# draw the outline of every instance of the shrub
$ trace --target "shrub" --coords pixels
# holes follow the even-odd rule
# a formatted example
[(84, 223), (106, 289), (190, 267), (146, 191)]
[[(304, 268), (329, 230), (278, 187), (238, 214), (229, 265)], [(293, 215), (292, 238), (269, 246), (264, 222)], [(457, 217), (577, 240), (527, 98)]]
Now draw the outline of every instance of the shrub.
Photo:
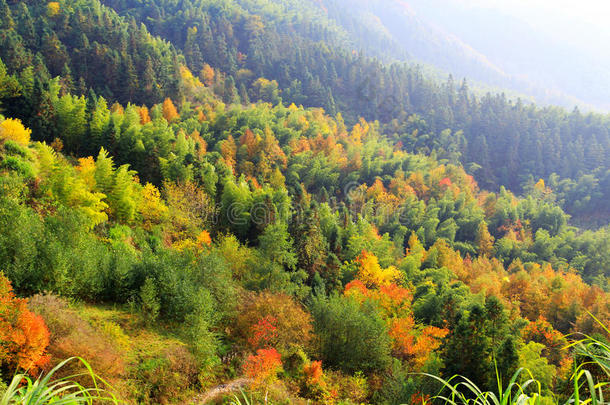
[(299, 346), (305, 348), (309, 346), (311, 340), (312, 326), (312, 317), (303, 308), (290, 297), (284, 294), (275, 294), (268, 292), (262, 292), (255, 294), (250, 294), (244, 297), (238, 311), (235, 328), (243, 344), (249, 349), (253, 351), (260, 348), (274, 347), (285, 356), (290, 346)]
[(223, 259), (213, 252), (196, 258), (189, 252), (179, 252), (162, 249), (154, 254), (146, 252), (140, 263), (134, 266), (134, 272), (132, 276), (139, 290), (147, 278), (154, 278), (160, 305), (159, 317), (173, 321), (183, 322), (189, 314), (196, 310), (199, 303), (199, 296), (202, 290), (210, 291), (215, 312), (214, 321), (222, 320), (231, 312), (235, 302), (235, 289), (230, 272)]
[(157, 296), (157, 292), (154, 280), (151, 278), (147, 278), (145, 282), (140, 291), (141, 311), (146, 323), (150, 324), (154, 322), (157, 318), (159, 313), (160, 308), (160, 304)]
[(212, 297), (208, 291), (202, 289), (196, 297), (198, 304), (195, 305), (195, 309), (191, 313), (187, 315), (184, 324), (184, 332), (186, 338), (191, 344), (191, 350), (200, 367), (208, 370), (219, 362), (217, 354), (219, 343), (216, 334), (211, 330), (214, 320), (214, 307)]
[(184, 346), (172, 344), (163, 351), (154, 356), (140, 359), (134, 371), (134, 377), (137, 381), (139, 390), (138, 403), (153, 403), (160, 404), (175, 403), (187, 390), (196, 380), (197, 372), (195, 361), (192, 356)]
[(16, 155), (20, 156), (24, 158), (27, 158), (31, 156), (31, 154), (27, 148), (27, 147), (17, 142), (11, 140), (4, 142), (4, 148), (7, 154), (12, 155)]
[(7, 367), (10, 371), (14, 371), (18, 368), (28, 370), (43, 366), (47, 361), (45, 350), (49, 343), (49, 332), (42, 318), (27, 309), (27, 300), (16, 298), (9, 280), (0, 272), (0, 365)]
[(327, 371), (327, 379), (329, 395), (328, 402), (334, 402), (338, 399), (342, 399), (337, 403), (350, 404), (358, 404), (367, 403), (368, 393), (369, 389), (366, 377), (361, 373), (359, 372), (352, 376), (347, 376), (339, 372)]
[(390, 357), (391, 343), (388, 333), (386, 324), (379, 312), (378, 308), (369, 301), (359, 304), (355, 299), (339, 296), (319, 297), (314, 299), (311, 309), (314, 319), (314, 327), (321, 357), (324, 364), (350, 373), (361, 370), (366, 371), (382, 370), (390, 364)]
[(256, 354), (249, 355), (246, 359), (243, 365), (243, 371), (246, 376), (254, 380), (253, 386), (258, 386), (267, 385), (274, 380), (278, 373), (282, 368), (281, 354), (277, 350), (273, 348), (261, 349), (257, 350)]
[(30, 140), (31, 130), (23, 126), (22, 122), (18, 119), (14, 119), (8, 118), (0, 123), (0, 140), (11, 140), (23, 145), (27, 145)]
[(0, 163), (0, 168), (2, 168), (14, 171), (18, 173), (22, 176), (27, 179), (34, 179), (34, 173), (32, 165), (21, 158), (16, 156), (6, 156)]

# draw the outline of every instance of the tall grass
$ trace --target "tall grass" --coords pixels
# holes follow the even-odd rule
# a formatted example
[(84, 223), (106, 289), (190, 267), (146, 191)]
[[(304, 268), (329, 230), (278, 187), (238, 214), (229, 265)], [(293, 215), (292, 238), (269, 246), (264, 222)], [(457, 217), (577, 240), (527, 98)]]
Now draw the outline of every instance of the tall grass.
[[(514, 374), (506, 387), (502, 387), (502, 383), (496, 370), (498, 387), (497, 392), (484, 391), (466, 377), (457, 375), (447, 380), (437, 376), (427, 374), (423, 374), (441, 383), (442, 388), (438, 395), (427, 401), (423, 401), (424, 405), (428, 403), (456, 405), (540, 405), (544, 402), (548, 403), (550, 399), (542, 396), (540, 384), (527, 369), (521, 368)], [(610, 386), (610, 344), (587, 335), (580, 335), (584, 338), (573, 341), (568, 345), (567, 349), (573, 349), (574, 353), (587, 360), (575, 365), (574, 370), (570, 377), (573, 392), (563, 405), (601, 405), (610, 404), (610, 402), (604, 400), (604, 390)], [(594, 376), (590, 369), (598, 367), (607, 376), (603, 381), (596, 381)], [(598, 320), (593, 317), (602, 327), (610, 337), (610, 330)], [(520, 384), (519, 381), (523, 375), (527, 375), (528, 380)], [(559, 404), (558, 399), (553, 399), (552, 403)]]
[[(428, 374), (424, 374), (440, 382), (443, 388), (439, 394), (422, 404), (437, 403), (452, 405), (541, 405), (551, 400), (543, 396), (541, 392), (541, 385), (531, 374), (528, 370), (521, 368), (513, 375), (507, 387), (503, 388), (499, 382), (498, 392), (484, 391), (473, 382), (464, 376), (455, 376), (447, 380), (440, 377)], [(565, 401), (563, 405), (601, 405), (610, 403), (604, 400), (604, 388), (608, 386), (608, 381), (596, 382), (592, 373), (583, 366), (590, 363), (578, 364), (571, 376), (573, 391), (569, 399)], [(517, 382), (524, 373), (528, 374), (530, 378), (522, 384)], [(559, 404), (556, 398), (552, 403)]]
[[(585, 338), (572, 342), (568, 347), (573, 347), (576, 353), (591, 360), (588, 362), (582, 365), (591, 364), (595, 364), (610, 378), (610, 345), (606, 342), (601, 341), (588, 335), (581, 335)], [(602, 328), (609, 337), (610, 335), (610, 329), (606, 326), (593, 315), (589, 314)]]
[[(506, 387), (502, 387), (501, 379), (497, 376), (498, 389), (497, 393), (489, 391), (484, 391), (473, 382), (466, 377), (457, 375), (447, 380), (445, 380), (440, 377), (428, 374), (423, 374), (436, 380), (442, 384), (443, 388), (439, 394), (431, 399), (428, 403), (443, 403), (453, 405), (465, 404), (472, 405), (536, 405), (541, 404), (541, 385), (531, 374), (528, 370), (521, 368), (515, 372)], [(524, 373), (529, 374), (529, 379), (521, 384), (517, 382)], [(449, 392), (443, 395), (443, 391)]]
[[(577, 405), (590, 404), (595, 405), (600, 404), (608, 404), (604, 400), (604, 389), (610, 385), (608, 379), (610, 376), (610, 346), (608, 343), (587, 335), (582, 335), (584, 337), (571, 343), (569, 347), (574, 349), (575, 354), (580, 356), (587, 360), (577, 366), (572, 376), (574, 387), (573, 404)], [(592, 373), (587, 369), (592, 367), (597, 368), (607, 376), (606, 381), (596, 382)], [(591, 395), (588, 401), (580, 401), (580, 392), (584, 389)], [(608, 336), (610, 336), (610, 330), (600, 321), (593, 315), (589, 313), (597, 323), (601, 326)]]
[[(115, 404), (121, 403), (113, 393), (102, 387), (110, 387), (105, 381), (95, 375), (89, 364), (81, 358), (72, 357), (60, 363), (49, 372), (33, 380), (26, 374), (21, 373), (15, 375), (5, 392), (0, 398), (0, 405), (44, 405), (48, 404), (59, 405), (78, 405), (83, 404), (90, 405), (102, 403)], [(83, 364), (88, 371), (57, 379), (53, 379), (54, 375), (63, 367), (72, 360)], [(91, 379), (92, 387), (87, 388), (71, 379), (88, 375)]]
[(254, 403), (251, 398), (248, 398), (244, 391), (240, 389), (240, 392), (243, 399), (243, 403), (241, 398), (235, 394), (233, 396), (231, 401), (228, 405), (253, 405)]

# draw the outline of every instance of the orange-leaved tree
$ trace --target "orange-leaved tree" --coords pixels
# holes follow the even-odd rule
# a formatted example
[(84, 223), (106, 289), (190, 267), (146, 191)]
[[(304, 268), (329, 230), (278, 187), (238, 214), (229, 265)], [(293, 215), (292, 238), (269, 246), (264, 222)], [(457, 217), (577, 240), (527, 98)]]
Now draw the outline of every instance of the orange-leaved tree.
[(414, 369), (418, 370), (422, 368), (429, 358), (432, 352), (440, 347), (442, 339), (447, 336), (448, 330), (443, 328), (439, 328), (432, 326), (427, 326), (423, 327), (416, 325), (413, 316), (403, 318), (395, 318), (390, 321), (390, 328), (389, 333), (393, 341), (393, 351), (394, 355), (407, 360)]
[(241, 334), (240, 339), (244, 342), (247, 349), (253, 351), (263, 348), (275, 347), (281, 353), (286, 355), (291, 351), (290, 347), (298, 347), (305, 348), (309, 346), (312, 336), (312, 321), (311, 316), (302, 306), (289, 296), (284, 294), (275, 294), (268, 292), (247, 295), (240, 306), (235, 326), (236, 331)]
[(49, 332), (42, 318), (27, 309), (27, 299), (16, 298), (8, 279), (0, 272), (0, 366), (6, 366), (11, 372), (19, 369), (30, 370), (44, 365), (47, 360), (45, 351), (49, 343)]
[(178, 118), (179, 118), (179, 114), (171, 99), (170, 98), (166, 98), (163, 103), (162, 106), (162, 111), (164, 118), (168, 121), (166, 122), (171, 122)]

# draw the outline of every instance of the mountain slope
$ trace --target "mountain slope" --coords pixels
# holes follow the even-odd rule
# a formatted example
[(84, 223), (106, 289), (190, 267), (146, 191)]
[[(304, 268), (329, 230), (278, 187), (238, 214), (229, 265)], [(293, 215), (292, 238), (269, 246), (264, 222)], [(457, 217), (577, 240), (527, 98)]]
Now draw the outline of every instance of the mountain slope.
[[(603, 334), (610, 318), (610, 227), (592, 231), (576, 228), (560, 205), (588, 220), (604, 217), (610, 184), (607, 155), (610, 117), (511, 102), (504, 95), (475, 96), (466, 82), (436, 81), (415, 67), (373, 59), (352, 48), (357, 40), (327, 17), (320, 3), (204, 0), (135, 0), (23, 2), (0, 2), (0, 40), (23, 48), (2, 50), (7, 62), (0, 61), (0, 385), (20, 368), (35, 374), (73, 356), (85, 357), (122, 400), (135, 404), (186, 403), (225, 381), (248, 381), (248, 403), (375, 404), (420, 403), (440, 392), (430, 375), (447, 378), (460, 373), (483, 390), (494, 390), (522, 366), (532, 367), (540, 388), (533, 401), (569, 403), (597, 396), (597, 390), (585, 391), (572, 373), (586, 364), (589, 381), (607, 382), (607, 373), (568, 346), (574, 333)], [(113, 70), (144, 55), (160, 64), (143, 76)], [(75, 361), (59, 373), (88, 387), (91, 383)], [(576, 180), (550, 175), (544, 180), (533, 176), (553, 171), (575, 175)], [(28, 29), (28, 13), (45, 28), (40, 32)], [(82, 31), (96, 42), (72, 42)], [(133, 83), (157, 84), (151, 94)], [(86, 74), (91, 59), (100, 75)], [(522, 189), (523, 197), (507, 190), (503, 184)], [(70, 71), (79, 72), (79, 86), (74, 86)]]
[(106, 98), (124, 103), (131, 101), (155, 103), (167, 96), (177, 97), (179, 84), (178, 67), (180, 58), (170, 44), (150, 35), (144, 26), (139, 26), (132, 21), (122, 19), (112, 10), (104, 6), (98, 1), (77, 1), (54, 3), (28, 1), (15, 3), (10, 7), (2, 0), (0, 6), (3, 11), (3, 27), (0, 50), (0, 57), (11, 71), (21, 71), (29, 67), (35, 67), (38, 78), (47, 78), (62, 75), (64, 90), (86, 93), (90, 87)]
[[(288, 2), (265, 0), (232, 2), (216, 0), (175, 1), (171, 0), (105, 0), (103, 4), (118, 11), (125, 33), (120, 35), (126, 40), (133, 19), (175, 46), (177, 51), (156, 37), (156, 49), (169, 48), (156, 80), (165, 84), (155, 96), (143, 99), (147, 103), (168, 95), (181, 102), (184, 95), (184, 85), (179, 74), (181, 59), (226, 102), (261, 100), (276, 103), (281, 99), (285, 102), (325, 108), (331, 114), (341, 113), (344, 120), (351, 125), (357, 123), (360, 117), (380, 121), (385, 135), (400, 142), (410, 152), (435, 153), (451, 162), (460, 162), (470, 169), (484, 188), (498, 190), (502, 185), (519, 192), (542, 178), (553, 184), (560, 200), (567, 201), (572, 196), (582, 203), (565, 205), (573, 215), (591, 219), (597, 211), (610, 212), (604, 199), (608, 192), (603, 186), (610, 178), (610, 124), (606, 116), (538, 107), (512, 101), (502, 95), (479, 96), (465, 83), (457, 84), (452, 78), (441, 83), (420, 69), (401, 63), (372, 59), (354, 48), (359, 42), (358, 38), (332, 19), (331, 10), (325, 3)], [(118, 94), (102, 93), (123, 101), (127, 95), (124, 91), (136, 88), (109, 77)], [(593, 176), (591, 191), (572, 185), (588, 182), (584, 176)], [(18, 72), (18, 65), (8, 55), (9, 72)], [(115, 67), (121, 53), (118, 49), (112, 53), (119, 56), (104, 68)], [(92, 75), (90, 85), (99, 90), (98, 76)], [(389, 33), (381, 29), (374, 37), (381, 41)], [(561, 177), (554, 183), (549, 181), (553, 173)], [(28, 122), (39, 134), (44, 129)], [(14, 115), (27, 110), (15, 108)], [(360, 33), (373, 32), (368, 27)], [(60, 13), (55, 18), (67, 18)]]
[(523, 20), (490, 7), (453, 0), (448, 1), (398, 0), (370, 0), (355, 2), (353, 7), (348, 8), (342, 0), (328, 0), (335, 17), (339, 21), (352, 18), (362, 21), (375, 20), (380, 29), (386, 32), (390, 40), (409, 53), (410, 57), (438, 67), (459, 77), (466, 77), (492, 85), (509, 88), (535, 97), (538, 102), (549, 104), (560, 104), (570, 108), (576, 104), (608, 110), (609, 106), (607, 102), (610, 91), (610, 63), (598, 52), (592, 53), (585, 44), (572, 44), (544, 33)]

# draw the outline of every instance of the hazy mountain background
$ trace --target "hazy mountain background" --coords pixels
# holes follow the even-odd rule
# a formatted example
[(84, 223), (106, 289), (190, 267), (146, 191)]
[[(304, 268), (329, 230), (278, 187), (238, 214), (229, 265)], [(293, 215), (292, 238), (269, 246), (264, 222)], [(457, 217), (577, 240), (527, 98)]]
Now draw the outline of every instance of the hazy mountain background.
[[(585, 19), (593, 14), (607, 15), (607, 6), (588, 1), (578, 6), (567, 4), (560, 8), (557, 4), (538, 1), (524, 3), (520, 2), (444, 0), (324, 0), (316, 2), (336, 21), (358, 41), (357, 45), (371, 54), (428, 64), (460, 78), (464, 77), (490, 86), (506, 88), (534, 97), (537, 102), (545, 104), (559, 104), (569, 108), (576, 104), (582, 107), (607, 111), (610, 107), (610, 58), (598, 45), (606, 42), (610, 35), (597, 18)], [(590, 13), (580, 15), (577, 11), (588, 6)]]

